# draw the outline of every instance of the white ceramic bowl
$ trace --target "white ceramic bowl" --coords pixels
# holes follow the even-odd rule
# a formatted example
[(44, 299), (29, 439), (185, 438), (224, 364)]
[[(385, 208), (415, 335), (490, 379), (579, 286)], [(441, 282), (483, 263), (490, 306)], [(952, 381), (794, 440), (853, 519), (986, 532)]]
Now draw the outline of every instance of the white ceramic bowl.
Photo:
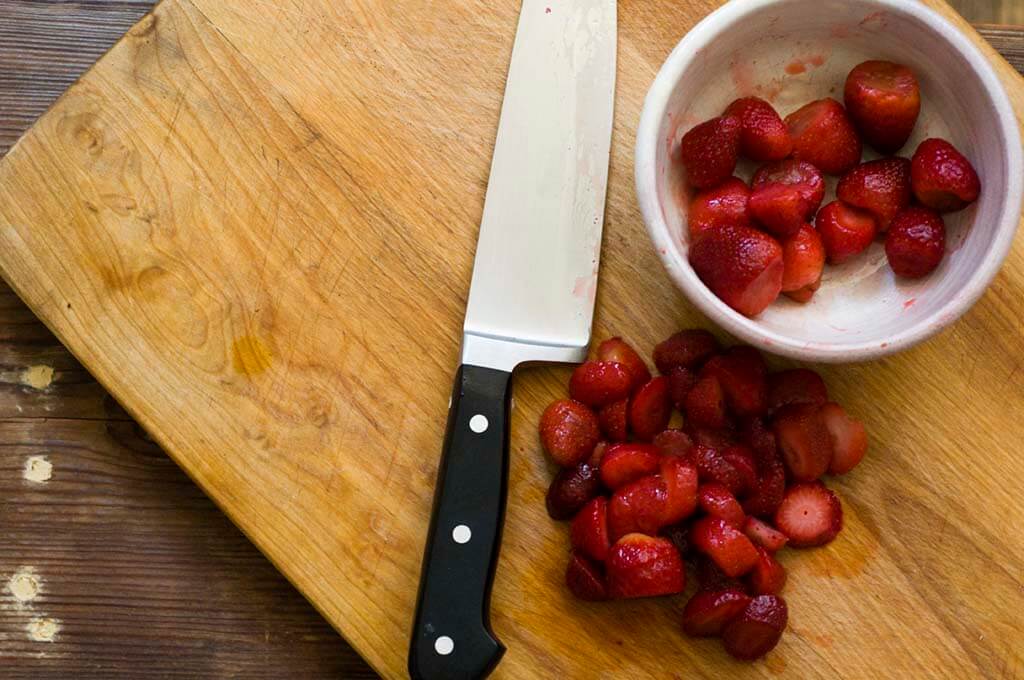
[[(956, 320), (980, 297), (1004, 261), (1019, 221), (1024, 177), (1021, 142), (1014, 111), (990, 63), (964, 35), (941, 16), (913, 0), (732, 0), (694, 27), (670, 54), (647, 95), (637, 135), (635, 166), (639, 201), (651, 238), (670, 276), (695, 305), (730, 333), (769, 352), (812, 361), (843, 362), (866, 360), (909, 348)], [(897, 279), (888, 266), (881, 242), (843, 266), (826, 266), (822, 286), (809, 304), (801, 305), (782, 297), (757, 318), (749, 319), (731, 309), (702, 284), (688, 262), (687, 203), (692, 194), (675, 159), (681, 134), (699, 122), (719, 115), (734, 98), (753, 95), (769, 99), (784, 117), (810, 100), (831, 96), (842, 101), (844, 80), (851, 67), (867, 59), (886, 59), (906, 64), (916, 72), (922, 89), (922, 112), (914, 134), (900, 155), (911, 156), (918, 143), (928, 137), (946, 137), (972, 161), (984, 186), (979, 201), (962, 212), (946, 216), (948, 256), (931, 276), (915, 281)], [(736, 173), (748, 180), (755, 166), (742, 161)], [(830, 178), (827, 202), (834, 198), (835, 178)]]

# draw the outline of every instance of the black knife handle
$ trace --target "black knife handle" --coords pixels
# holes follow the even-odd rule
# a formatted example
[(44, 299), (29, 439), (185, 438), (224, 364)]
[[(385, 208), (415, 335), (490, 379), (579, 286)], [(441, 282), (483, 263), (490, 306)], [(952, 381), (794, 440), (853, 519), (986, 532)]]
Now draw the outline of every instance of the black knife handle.
[(463, 364), (456, 375), (423, 564), (409, 658), (409, 670), (412, 680), (473, 680), (488, 676), (506, 650), (490, 631), (489, 612), (490, 593), (498, 557), (505, 508), (508, 470), (508, 425), (510, 373)]

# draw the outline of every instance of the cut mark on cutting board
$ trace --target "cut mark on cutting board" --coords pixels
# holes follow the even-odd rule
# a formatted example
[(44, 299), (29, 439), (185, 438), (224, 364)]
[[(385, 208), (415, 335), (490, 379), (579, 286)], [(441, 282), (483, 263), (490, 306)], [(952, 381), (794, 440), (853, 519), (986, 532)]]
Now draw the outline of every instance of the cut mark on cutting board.
[(273, 356), (266, 344), (256, 336), (247, 335), (237, 338), (232, 345), (233, 368), (237, 373), (251, 377), (264, 373), (272, 364)]

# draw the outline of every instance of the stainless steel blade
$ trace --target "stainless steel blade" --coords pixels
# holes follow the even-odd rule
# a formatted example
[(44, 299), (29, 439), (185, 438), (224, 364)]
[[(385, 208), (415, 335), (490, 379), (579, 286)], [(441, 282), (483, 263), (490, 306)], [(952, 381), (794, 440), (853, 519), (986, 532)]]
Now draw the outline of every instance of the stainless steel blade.
[(525, 361), (580, 361), (589, 343), (596, 291), (612, 129), (616, 52), (616, 0), (524, 0), (512, 55), (479, 236), (464, 330), (462, 363), (508, 370)]

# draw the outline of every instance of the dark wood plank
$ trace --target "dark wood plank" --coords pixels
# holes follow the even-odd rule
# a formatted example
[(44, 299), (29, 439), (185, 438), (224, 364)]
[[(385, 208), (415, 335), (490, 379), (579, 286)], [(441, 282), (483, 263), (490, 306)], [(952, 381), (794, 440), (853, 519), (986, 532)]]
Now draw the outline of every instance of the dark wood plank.
[(1024, 74), (1024, 26), (1013, 27), (981, 24), (977, 26), (979, 31), (1012, 66)]

